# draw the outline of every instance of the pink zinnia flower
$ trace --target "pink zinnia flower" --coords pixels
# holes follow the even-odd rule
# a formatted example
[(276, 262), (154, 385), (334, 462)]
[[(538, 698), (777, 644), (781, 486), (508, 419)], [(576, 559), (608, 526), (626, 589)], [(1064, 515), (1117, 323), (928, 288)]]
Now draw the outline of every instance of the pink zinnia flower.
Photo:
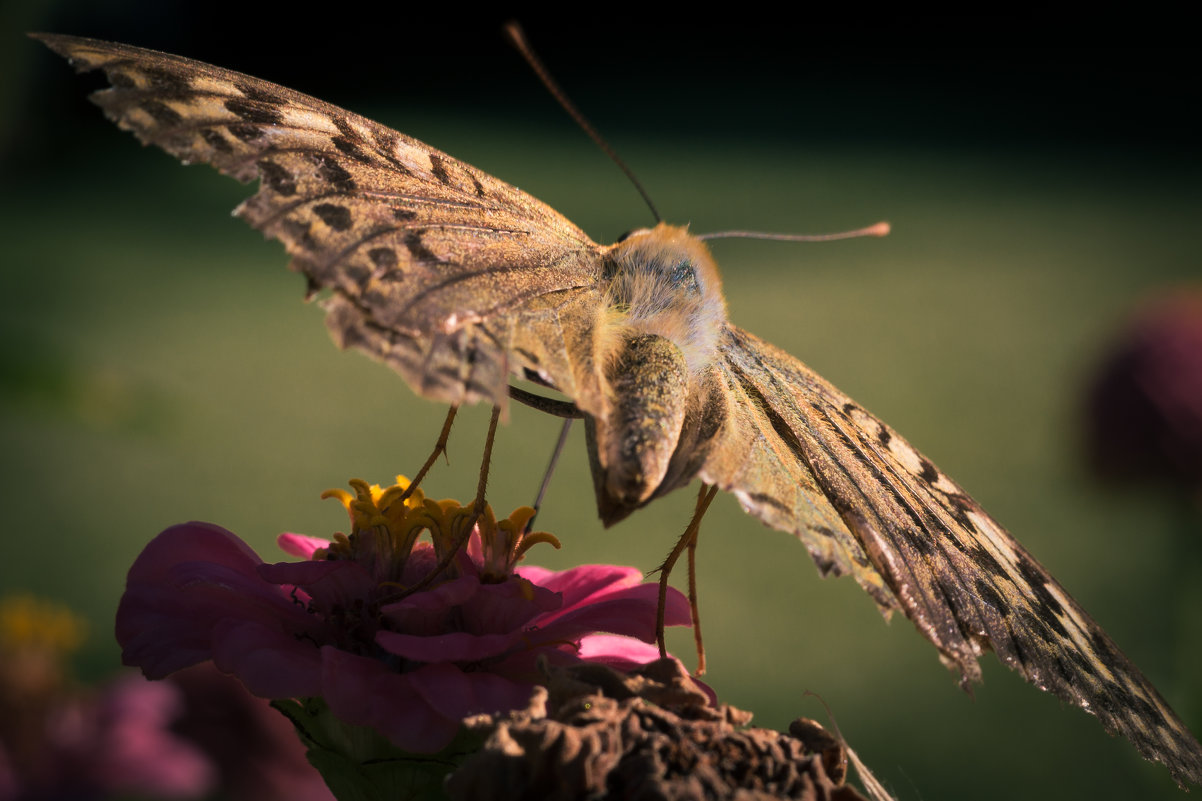
[[(351, 513), (352, 531), (328, 541), (292, 534), (280, 535), (282, 549), (307, 561), (266, 564), (234, 534), (212, 524), (192, 522), (167, 529), (148, 545), (131, 568), (115, 626), (125, 661), (154, 679), (206, 660), (240, 679), (253, 694), (271, 699), (321, 697), (342, 722), (373, 727), (404, 750), (431, 754), (449, 745), (466, 716), (524, 708), (541, 676), (539, 660), (555, 665), (590, 660), (621, 668), (658, 658), (654, 645), (657, 588), (634, 569), (593, 564), (559, 572), (515, 565), (531, 544), (556, 541), (550, 534), (523, 534), (533, 510), (525, 508), (498, 522), (486, 506), (466, 546), (430, 584), (414, 591), (452, 547), (472, 518), (471, 507), (425, 499), (420, 491), (406, 498), (400, 485), (384, 490), (355, 481), (356, 494), (332, 492)], [(688, 625), (687, 599), (673, 590), (668, 596), (666, 624)], [(433, 542), (416, 542), (425, 530)]]

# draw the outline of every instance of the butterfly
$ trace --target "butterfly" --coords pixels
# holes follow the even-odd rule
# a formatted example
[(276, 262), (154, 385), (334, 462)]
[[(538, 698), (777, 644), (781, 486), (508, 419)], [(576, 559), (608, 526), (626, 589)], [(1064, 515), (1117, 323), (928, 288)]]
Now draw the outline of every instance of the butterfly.
[(119, 44), (59, 35), (34, 35), (83, 71), (102, 68), (113, 86), (92, 97), (118, 125), (187, 162), (205, 162), (244, 182), (259, 180), (258, 189), (235, 213), (288, 248), (292, 268), (328, 295), (325, 321), (339, 346), (359, 349), (395, 369), (419, 395), (442, 402), (506, 404), (511, 377), (558, 389), (584, 414), (600, 515), (607, 525), (696, 478), (734, 494), (749, 514), (802, 540), (823, 575), (852, 575), (885, 614), (903, 612), (967, 686), (980, 678), (979, 656), (988, 648), (1026, 680), (1096, 715), (1108, 730), (1128, 738), (1145, 757), (1164, 763), (1178, 783), (1202, 784), (1202, 748), (1144, 676), (1038, 562), (955, 483), (886, 425), (796, 359), (728, 321), (717, 266), (704, 244), (684, 228), (660, 224), (603, 247), (543, 202), (440, 151), (365, 118), (287, 88), (185, 58)]

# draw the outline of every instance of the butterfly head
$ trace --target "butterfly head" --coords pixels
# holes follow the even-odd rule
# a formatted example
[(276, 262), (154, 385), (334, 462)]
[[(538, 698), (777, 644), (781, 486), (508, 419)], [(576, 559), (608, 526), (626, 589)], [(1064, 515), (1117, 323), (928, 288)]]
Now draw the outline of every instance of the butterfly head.
[(652, 228), (632, 231), (610, 248), (605, 261), (605, 277), (607, 281), (607, 305), (614, 310), (618, 323), (635, 333), (661, 336), (675, 344), (680, 350), (692, 372), (700, 371), (712, 362), (722, 329), (726, 323), (726, 309), (717, 267), (705, 244), (688, 233), (687, 227), (660, 224)]

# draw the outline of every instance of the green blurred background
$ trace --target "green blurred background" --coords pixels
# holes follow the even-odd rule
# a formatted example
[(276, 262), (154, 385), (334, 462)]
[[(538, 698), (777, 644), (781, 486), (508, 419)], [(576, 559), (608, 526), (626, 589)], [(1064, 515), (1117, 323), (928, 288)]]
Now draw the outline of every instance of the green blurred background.
[[(666, 218), (701, 232), (733, 228), (827, 233), (889, 219), (891, 237), (822, 245), (716, 242), (733, 321), (794, 353), (892, 425), (968, 489), (1057, 576), (1149, 676), (1196, 733), (1202, 730), (1202, 565), (1183, 550), (1183, 536), (1198, 536), (1198, 512), (1162, 493), (1108, 491), (1089, 478), (1080, 447), (1082, 397), (1090, 377), (1139, 299), (1200, 278), (1202, 195), (1193, 113), (1199, 98), (1193, 56), (1169, 43), (1142, 50), (1137, 31), (1110, 40), (996, 24), (770, 20), (754, 25), (684, 25), (670, 18), (629, 21), (612, 9), (613, 21), (569, 31), (542, 13), (525, 16), (530, 37), (569, 92), (637, 172)], [(255, 74), (364, 113), (536, 194), (604, 243), (651, 220), (632, 189), (551, 101), (497, 34), (502, 15), (450, 21), (430, 10), (349, 8), (324, 18), (238, 5), (71, 2), (5, 6), (0, 35), (0, 250), (5, 291), (0, 301), (0, 506), (6, 538), (0, 588), (57, 597), (88, 616), (93, 632), (80, 669), (90, 679), (113, 671), (120, 657), (109, 631), (125, 570), (148, 539), (170, 523), (199, 518), (228, 526), (272, 560), (278, 531), (325, 535), (346, 527), (342, 508), (316, 496), (354, 476), (382, 482), (420, 465), (446, 410), (417, 398), (394, 374), (358, 355), (337, 352), (281, 249), (227, 214), (249, 190), (202, 167), (188, 169), (117, 130), (83, 99), (101, 81), (79, 75), (20, 31), (53, 29), (169, 50)], [(847, 739), (899, 798), (1178, 797), (1169, 776), (1085, 715), (1026, 685), (988, 655), (975, 699), (966, 696), (905, 619), (886, 624), (852, 580), (820, 580), (800, 544), (746, 517), (731, 497), (720, 497), (703, 528), (698, 572), (711, 682), (723, 700), (754, 711), (758, 724), (782, 729), (796, 715), (827, 719), (808, 689), (826, 699)], [(539, 524), (562, 538), (562, 552), (533, 551), (531, 560), (554, 568), (598, 560), (654, 569), (688, 520), (694, 492), (682, 490), (607, 532), (596, 521), (581, 431), (575, 432)], [(503, 511), (530, 502), (559, 423), (517, 406), (499, 440), (489, 499)], [(488, 412), (462, 412), (444, 464), (426, 482), (432, 495), (470, 496)], [(674, 647), (691, 664), (689, 636), (678, 635)]]

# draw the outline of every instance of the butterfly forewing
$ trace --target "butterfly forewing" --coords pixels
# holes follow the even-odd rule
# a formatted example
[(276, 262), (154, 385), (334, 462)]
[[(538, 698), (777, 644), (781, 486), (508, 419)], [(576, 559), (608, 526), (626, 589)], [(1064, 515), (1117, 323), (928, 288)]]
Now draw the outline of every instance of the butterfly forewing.
[(95, 40), (49, 35), (40, 38), (83, 70), (103, 68), (113, 86), (92, 96), (116, 123), (187, 162), (206, 162), (241, 180), (260, 179), (259, 191), (240, 206), (237, 213), (264, 233), (283, 241), (293, 258), (292, 268), (305, 274), (313, 287), (332, 290), (327, 321), (340, 344), (362, 348), (397, 369), (421, 395), (444, 401), (505, 403), (509, 373), (534, 375), (586, 401), (598, 395), (590, 359), (576, 351), (587, 347), (602, 307), (596, 290), (600, 268), (599, 247), (561, 214), (515, 188), (396, 131), (316, 99), (255, 78), (180, 57)]
[[(1202, 779), (1202, 748), (1141, 672), (1121, 652), (1098, 625), (1007, 531), (990, 518), (963, 490), (893, 431), (790, 355), (732, 326), (724, 347), (724, 368), (751, 392), (764, 417), (758, 433), (805, 464), (815, 485), (839, 516), (843, 525), (782, 525), (776, 511), (789, 497), (778, 481), (750, 470), (728, 478), (748, 509), (769, 524), (798, 534), (814, 554), (829, 552), (824, 538), (844, 542), (849, 533), (864, 548), (847, 550), (851, 571), (867, 589), (883, 580), (902, 609), (966, 683), (981, 678), (977, 658), (986, 647), (1033, 684), (1098, 716), (1108, 730), (1129, 738), (1146, 757), (1164, 762), (1178, 781)], [(770, 496), (770, 501), (754, 503), (759, 496)]]

